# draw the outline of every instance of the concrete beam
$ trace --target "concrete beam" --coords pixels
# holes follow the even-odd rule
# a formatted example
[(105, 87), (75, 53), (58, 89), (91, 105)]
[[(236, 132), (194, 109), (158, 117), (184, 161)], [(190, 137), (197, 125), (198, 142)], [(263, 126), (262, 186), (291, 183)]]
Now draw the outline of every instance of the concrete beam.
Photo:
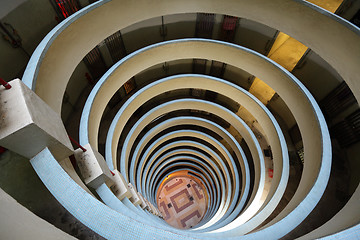
[(140, 204), (141, 202), (141, 200), (138, 194), (137, 195), (137, 191), (134, 188), (130, 182), (128, 185), (128, 186), (131, 193), (131, 197), (129, 198), (132, 203), (136, 206)]
[(75, 156), (77, 164), (84, 179), (85, 184), (90, 187), (96, 189), (103, 183), (107, 183), (111, 185), (113, 184), (113, 177), (102, 155), (92, 148), (90, 144), (88, 144), (83, 147), (88, 151), (84, 152), (80, 149), (75, 150), (74, 156)]
[(7, 90), (1, 86), (0, 89), (0, 112), (1, 116), (0, 121), (0, 145), (29, 159), (35, 156), (47, 146), (56, 159), (60, 161), (73, 154), (73, 148), (66, 132), (65, 128), (59, 115), (52, 109), (19, 79), (15, 79), (10, 82), (12, 88)]
[(144, 198), (141, 194), (141, 193), (138, 192), (138, 195), (141, 201), (140, 205), (142, 209), (148, 210), (149, 209), (149, 205), (148, 207), (147, 203)]
[(113, 192), (118, 199), (120, 200), (124, 199), (126, 197), (130, 198), (131, 196), (131, 192), (127, 184), (127, 183), (121, 173), (117, 170), (114, 170), (112, 171), (115, 175), (112, 177), (114, 184), (110, 187)]

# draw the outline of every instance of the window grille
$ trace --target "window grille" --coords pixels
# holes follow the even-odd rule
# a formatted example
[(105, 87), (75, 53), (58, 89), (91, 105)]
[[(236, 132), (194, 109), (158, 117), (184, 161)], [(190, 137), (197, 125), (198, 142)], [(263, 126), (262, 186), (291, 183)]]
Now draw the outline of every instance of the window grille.
[(91, 74), (94, 79), (99, 79), (107, 70), (107, 68), (98, 47), (96, 47), (88, 53), (83, 59)]
[(105, 39), (105, 43), (110, 53), (113, 63), (115, 63), (125, 56), (127, 55), (126, 51), (122, 36), (120, 31), (117, 32)]
[(337, 139), (341, 147), (347, 147), (359, 141), (360, 139), (360, 110), (357, 110), (342, 121), (330, 128), (330, 131), (331, 135)]
[(64, 19), (68, 17), (79, 10), (80, 8), (78, 1), (74, 0), (53, 0), (53, 2), (51, 2), (56, 4), (52, 4), (55, 8), (56, 11), (58, 15), (58, 17), (60, 17)]
[(335, 116), (356, 102), (356, 100), (350, 89), (345, 82), (343, 82), (325, 97), (320, 103), (320, 105), (325, 114), (329, 117), (333, 117)]
[(124, 85), (124, 87), (126, 94), (128, 94), (133, 90), (134, 90), (136, 86), (135, 80), (136, 79), (132, 78), (131, 79), (127, 81)]
[(212, 34), (215, 21), (215, 14), (203, 13), (198, 13), (197, 16), (196, 24), (195, 37), (203, 38), (207, 38), (211, 39), (212, 38)]

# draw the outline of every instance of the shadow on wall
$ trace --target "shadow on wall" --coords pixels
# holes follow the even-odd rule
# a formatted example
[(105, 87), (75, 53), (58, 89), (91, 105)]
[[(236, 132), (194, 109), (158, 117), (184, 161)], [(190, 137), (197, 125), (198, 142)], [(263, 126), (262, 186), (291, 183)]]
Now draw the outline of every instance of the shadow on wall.
[(28, 159), (10, 151), (6, 151), (0, 155), (0, 188), (2, 189), (22, 205), (41, 218), (60, 229), (79, 239), (103, 240), (104, 238), (99, 235), (88, 228), (71, 215), (51, 194), (43, 184), (32, 167)]

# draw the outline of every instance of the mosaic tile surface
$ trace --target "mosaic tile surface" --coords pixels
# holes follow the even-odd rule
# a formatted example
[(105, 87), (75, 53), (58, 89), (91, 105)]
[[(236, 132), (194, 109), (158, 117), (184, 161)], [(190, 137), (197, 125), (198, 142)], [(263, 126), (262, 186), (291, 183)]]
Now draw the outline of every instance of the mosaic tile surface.
[(162, 214), (166, 222), (172, 226), (181, 229), (187, 229), (195, 227), (205, 215), (207, 207), (207, 196), (201, 183), (195, 178), (188, 175), (183, 175), (179, 176), (175, 176), (165, 180), (164, 184), (160, 188), (157, 195), (157, 200), (158, 208)]

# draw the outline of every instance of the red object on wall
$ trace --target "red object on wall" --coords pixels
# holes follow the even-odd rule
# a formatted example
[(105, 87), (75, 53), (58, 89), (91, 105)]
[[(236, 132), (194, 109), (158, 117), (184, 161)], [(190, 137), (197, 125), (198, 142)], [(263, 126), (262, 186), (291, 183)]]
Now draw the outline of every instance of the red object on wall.
[(237, 17), (227, 16), (225, 16), (223, 20), (223, 24), (222, 26), (223, 30), (229, 31), (233, 31), (235, 30), (238, 19)]
[(84, 152), (88, 151), (83, 147), (75, 140), (70, 136), (68, 134), (68, 136), (71, 141), (72, 142), (77, 146)]
[(269, 169), (268, 174), (269, 177), (272, 178), (273, 178), (273, 169)]
[(56, 0), (56, 3), (64, 18), (66, 18), (70, 16), (72, 14), (78, 11), (79, 10), (77, 4), (74, 0)]
[(0, 154), (4, 153), (7, 149), (3, 147), (0, 146)]
[(92, 78), (88, 72), (86, 72), (85, 75), (86, 78), (90, 84), (94, 85), (95, 84)]
[(6, 89), (10, 89), (11, 87), (11, 85), (3, 79), (1, 77), (0, 80), (0, 84), (2, 84)]

